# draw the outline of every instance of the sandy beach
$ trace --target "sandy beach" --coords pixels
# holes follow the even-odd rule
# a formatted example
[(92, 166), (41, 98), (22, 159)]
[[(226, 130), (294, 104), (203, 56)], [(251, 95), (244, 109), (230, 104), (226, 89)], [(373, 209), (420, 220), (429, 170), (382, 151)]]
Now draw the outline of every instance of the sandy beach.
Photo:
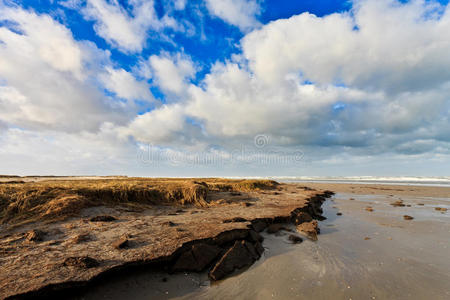
[[(214, 186), (222, 181), (208, 182), (209, 192), (205, 208), (190, 204), (183, 206), (154, 206), (139, 210), (116, 204), (82, 208), (79, 215), (62, 221), (40, 222), (10, 227), (3, 223), (0, 264), (5, 271), (1, 277), (2, 295), (14, 298), (61, 297), (79, 299), (193, 299), (331, 299), (425, 299), (449, 299), (450, 250), (448, 240), (450, 229), (450, 188), (406, 185), (315, 183), (283, 183), (274, 187), (243, 191), (214, 191)], [(212, 237), (210, 245), (218, 245), (220, 249), (231, 249), (236, 241), (253, 241), (247, 236), (259, 219), (279, 226), (274, 231), (269, 228), (260, 230), (262, 250), (259, 258), (219, 280), (211, 280), (212, 265), (194, 270), (174, 268), (183, 256), (189, 243)], [(293, 222), (293, 212), (299, 212), (299, 206), (319, 220), (320, 233), (317, 240), (300, 229), (309, 222)], [(337, 193), (324, 202), (317, 215), (308, 207), (308, 199), (327, 190)], [(94, 257), (95, 267), (67, 267), (66, 260), (74, 257)], [(42, 241), (30, 241), (26, 236), (34, 227), (46, 232)], [(89, 223), (89, 218), (112, 215), (120, 221)], [(121, 247), (117, 240), (126, 236), (126, 247)], [(241, 187), (250, 186), (244, 181), (236, 181)], [(166, 257), (159, 263), (151, 263), (159, 258)], [(65, 185), (58, 180), (50, 184)], [(87, 233), (89, 238), (82, 240), (83, 233)], [(18, 264), (28, 267), (17, 269)]]
[[(189, 273), (172, 275), (162, 272), (141, 272), (136, 275), (129, 274), (94, 288), (79, 299), (95, 299), (101, 296), (111, 299), (120, 299), (127, 296), (137, 299), (333, 299), (448, 299), (450, 295), (450, 246), (448, 237), (450, 232), (450, 214), (434, 208), (450, 208), (450, 188), (440, 187), (363, 184), (300, 183), (313, 189), (325, 188), (336, 191), (337, 195), (323, 204), (325, 220), (320, 222), (321, 233), (317, 242), (306, 239), (300, 244), (293, 245), (288, 239), (288, 233), (264, 234), (264, 257), (244, 272), (218, 283), (211, 284), (206, 274), (195, 274)], [(405, 206), (395, 207), (390, 204), (402, 199)], [(413, 220), (404, 220), (404, 215), (413, 216)]]

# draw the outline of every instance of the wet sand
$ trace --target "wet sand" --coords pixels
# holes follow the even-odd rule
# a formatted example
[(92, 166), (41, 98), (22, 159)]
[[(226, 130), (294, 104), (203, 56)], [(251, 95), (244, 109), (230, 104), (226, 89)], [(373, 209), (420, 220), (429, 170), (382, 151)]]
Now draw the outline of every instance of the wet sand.
[[(315, 188), (325, 188), (338, 192), (333, 199), (326, 201), (323, 207), (327, 220), (320, 222), (321, 233), (316, 243), (305, 239), (303, 243), (294, 245), (289, 242), (287, 233), (274, 235), (265, 234), (263, 258), (244, 272), (212, 285), (208, 281), (206, 274), (180, 274), (172, 275), (162, 272), (142, 272), (138, 274), (128, 274), (93, 288), (79, 299), (122, 299), (126, 297), (136, 299), (313, 299), (450, 299), (450, 188), (433, 187), (333, 184), (303, 184)], [(393, 207), (390, 203), (403, 199), (404, 207)], [(447, 208), (448, 212), (436, 211), (435, 207)], [(403, 215), (413, 216), (413, 220), (404, 220)]]

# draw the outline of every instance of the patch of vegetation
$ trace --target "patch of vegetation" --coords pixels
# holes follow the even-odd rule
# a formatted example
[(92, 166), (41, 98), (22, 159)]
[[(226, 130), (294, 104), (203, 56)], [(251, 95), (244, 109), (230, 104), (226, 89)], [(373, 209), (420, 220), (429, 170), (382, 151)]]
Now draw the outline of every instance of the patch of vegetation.
[(77, 215), (83, 208), (98, 206), (109, 206), (120, 205), (142, 210), (152, 205), (185, 205), (208, 206), (208, 191), (246, 191), (268, 189), (273, 189), (279, 184), (274, 181), (266, 180), (237, 180), (215, 179), (156, 179), (134, 178), (120, 178), (118, 179), (96, 179), (52, 180), (23, 183), (9, 183), (0, 185), (0, 223), (6, 223), (19, 225), (40, 220), (49, 222), (64, 219), (68, 217)]

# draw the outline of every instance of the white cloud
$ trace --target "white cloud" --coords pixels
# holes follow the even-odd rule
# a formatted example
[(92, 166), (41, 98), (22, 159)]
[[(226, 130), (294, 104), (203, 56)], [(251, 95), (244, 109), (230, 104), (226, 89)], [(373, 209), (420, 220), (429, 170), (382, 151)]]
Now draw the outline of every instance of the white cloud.
[(67, 8), (72, 9), (81, 9), (83, 0), (59, 0), (58, 3), (60, 5)]
[(33, 174), (58, 175), (109, 175), (113, 174), (122, 175), (127, 173), (131, 168), (135, 168), (138, 163), (136, 156), (136, 150), (134, 145), (117, 139), (117, 135), (112, 124), (104, 123), (97, 133), (89, 133), (85, 132), (75, 133), (54, 132), (50, 131), (46, 132), (33, 131), (11, 128), (0, 134), (0, 159), (1, 163), (0, 173), (27, 175)]
[(174, 8), (177, 10), (184, 10), (186, 6), (186, 2), (188, 1), (184, 0), (175, 0), (173, 1), (174, 5)]
[[(196, 83), (196, 64), (187, 55), (162, 53), (150, 56), (130, 73), (120, 68), (113, 68), (107, 51), (98, 50), (92, 43), (76, 41), (69, 30), (49, 17), (20, 9), (2, 8), (0, 20), (13, 21), (0, 28), (0, 141), (7, 146), (0, 149), (0, 160), (8, 162), (10, 170), (14, 170), (15, 161), (57, 157), (58, 164), (65, 165), (65, 151), (72, 151), (68, 160), (74, 169), (79, 159), (90, 163), (107, 156), (106, 162), (116, 163), (115, 157), (124, 157), (116, 165), (129, 166), (130, 153), (136, 150), (134, 142), (173, 148), (174, 152), (190, 148), (218, 149), (224, 156), (241, 144), (252, 144), (255, 135), (264, 134), (270, 137), (270, 145), (286, 151), (300, 149), (317, 164), (332, 163), (338, 171), (347, 159), (358, 165), (374, 166), (378, 156), (385, 160), (389, 153), (396, 153), (390, 161), (380, 166), (389, 167), (397, 159), (408, 166), (408, 155), (418, 160), (435, 158), (437, 166), (449, 161), (450, 126), (450, 6), (440, 6), (434, 1), (415, 1), (404, 3), (388, 0), (357, 0), (352, 12), (317, 17), (306, 13), (283, 20), (274, 21), (246, 35), (241, 42), (242, 53), (235, 55), (228, 61), (215, 63), (202, 82)], [(105, 10), (103, 14), (95, 14), (98, 33), (125, 51), (139, 51), (146, 39), (134, 35), (138, 32), (146, 34), (147, 27), (161, 28), (138, 18), (137, 1), (126, 10), (115, 1), (90, 1)], [(146, 79), (159, 87), (167, 96), (167, 103), (141, 115), (137, 115), (132, 101), (124, 102), (104, 95), (100, 88), (106, 88), (120, 98), (131, 100), (153, 100)], [(237, 21), (227, 21), (245, 30), (253, 27)], [(37, 157), (24, 153), (31, 148), (39, 149)], [(120, 32), (112, 30), (118, 24), (127, 28)], [(133, 77), (137, 73), (146, 80), (142, 81)], [(124, 22), (115, 23), (115, 17)]]
[(411, 91), (438, 86), (450, 79), (450, 34), (450, 8), (441, 8), (443, 15), (439, 17), (432, 14), (436, 9), (436, 2), (414, 1), (403, 4), (390, 0), (365, 0), (356, 2), (353, 13), (338, 13), (320, 18), (306, 13), (270, 23), (262, 28), (247, 35), (242, 42), (244, 57), (248, 59), (252, 70), (256, 75), (267, 83), (279, 82), (291, 73), (301, 73), (304, 79), (321, 84), (338, 83), (360, 88), (393, 92)]
[(128, 0), (128, 7), (124, 7), (116, 0), (107, 1), (105, 0), (87, 0), (87, 4), (82, 10), (83, 15), (88, 19), (96, 22), (94, 26), (96, 33), (107, 41), (107, 42), (125, 52), (139, 52), (144, 48), (148, 36), (147, 32), (149, 29), (158, 31), (166, 27), (178, 28), (178, 24), (174, 19), (166, 15), (159, 19), (154, 8), (154, 1), (132, 0)]
[(136, 139), (140, 141), (144, 141), (154, 143), (168, 143), (167, 137), (171, 139), (173, 135), (181, 133), (183, 130), (183, 126), (185, 119), (181, 106), (177, 105), (169, 106), (163, 106), (143, 115), (137, 116), (135, 120), (130, 124), (129, 128)]
[(118, 97), (129, 100), (140, 100), (153, 101), (154, 99), (150, 91), (150, 86), (144, 81), (139, 81), (130, 73), (123, 69), (114, 69), (111, 67), (106, 67), (106, 73), (102, 74), (100, 78), (106, 88), (110, 91), (115, 93)]
[(260, 26), (260, 24), (256, 17), (261, 11), (258, 1), (254, 0), (206, 0), (206, 5), (209, 12), (213, 15), (219, 18), (232, 25), (239, 27), (242, 31), (246, 32), (256, 27)]
[[(180, 54), (170, 55), (166, 53), (162, 53), (161, 55), (153, 55), (148, 58), (148, 67), (150, 68), (154, 81), (163, 91), (177, 95), (182, 95), (187, 90), (188, 84), (188, 80), (194, 77), (196, 70), (193, 62), (189, 57)], [(145, 63), (143, 67), (145, 68)]]
[(190, 124), (186, 123), (186, 115), (183, 106), (176, 104), (172, 104), (168, 105), (164, 105), (147, 113), (138, 116), (130, 123), (128, 127), (123, 127), (119, 129), (121, 137), (131, 135), (139, 142), (157, 145), (165, 145), (172, 144), (187, 146), (191, 144), (198, 134), (198, 128)]
[[(201, 84), (189, 86), (181, 104), (167, 106), (165, 110), (175, 109), (184, 119), (191, 119), (198, 123), (203, 141), (228, 147), (244, 142), (251, 143), (256, 134), (268, 134), (274, 144), (288, 146), (329, 147), (347, 147), (361, 150), (355, 151), (358, 155), (383, 153), (391, 151), (405, 151), (404, 147), (396, 148), (398, 144), (411, 145), (407, 141), (424, 140), (448, 141), (448, 122), (450, 111), (450, 35), (450, 8), (419, 0), (404, 4), (393, 1), (366, 0), (356, 3), (353, 13), (341, 13), (323, 17), (317, 17), (306, 13), (283, 20), (277, 20), (245, 36), (242, 42), (243, 55), (234, 57), (235, 62), (217, 63)], [(178, 141), (179, 131), (166, 131), (167, 137), (158, 137), (158, 141)], [(140, 140), (151, 142), (153, 138), (140, 135)], [(438, 9), (440, 14), (430, 14)]]
[(29, 128), (52, 129), (71, 131), (86, 130), (95, 130), (105, 121), (124, 122), (126, 114), (122, 109), (114, 108), (114, 102), (108, 103), (91, 79), (101, 67), (102, 62), (108, 61), (108, 53), (97, 49), (92, 43), (75, 41), (70, 31), (47, 15), (39, 15), (33, 12), (17, 8), (3, 7), (0, 19), (11, 22), (15, 28), (5, 26), (0, 28), (0, 79), (3, 83), (0, 92), (0, 119), (9, 125)]
[(15, 47), (17, 52), (22, 49), (21, 53), (16, 53), (16, 57), (20, 56), (25, 60), (33, 59), (35, 57), (55, 70), (69, 73), (79, 79), (82, 77), (82, 51), (73, 39), (70, 31), (56, 22), (48, 15), (38, 15), (22, 10), (3, 7), (0, 16), (0, 20), (4, 21), (8, 20), (12, 20), (18, 24), (18, 28), (14, 28), (17, 32), (6, 27), (0, 27), (0, 40), (7, 45), (0, 48), (3, 53), (2, 57), (1, 70), (5, 71), (12, 71), (16, 66), (17, 61), (11, 61), (7, 59), (10, 54), (5, 51), (13, 51)]

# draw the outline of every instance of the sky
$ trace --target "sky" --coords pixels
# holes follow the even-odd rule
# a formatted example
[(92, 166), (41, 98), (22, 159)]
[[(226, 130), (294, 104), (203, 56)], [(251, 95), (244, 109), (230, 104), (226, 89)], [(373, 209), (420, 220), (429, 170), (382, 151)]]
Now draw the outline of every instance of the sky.
[(450, 6), (447, 0), (364, 0), (342, 1), (320, 0), (53, 0), (0, 0), (0, 174), (39, 175), (216, 176), (450, 176)]

